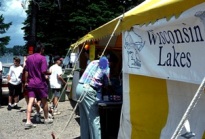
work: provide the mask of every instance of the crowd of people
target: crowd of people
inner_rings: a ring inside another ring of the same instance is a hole
[[[7,108],[9,111],[13,109],[17,109],[18,107],[19,96],[22,91],[23,86],[23,93],[25,100],[27,104],[25,129],[29,129],[37,127],[32,122],[31,117],[32,107],[35,106],[36,110],[35,118],[36,122],[41,122],[41,114],[43,111],[44,120],[42,121],[46,124],[50,124],[53,123],[53,115],[60,114],[57,108],[62,86],[67,84],[65,80],[62,77],[62,73],[63,74],[61,65],[63,59],[59,56],[54,56],[54,63],[49,68],[45,56],[43,55],[44,51],[44,45],[37,45],[34,54],[28,55],[22,67],[20,61],[19,57],[14,57],[13,60],[14,64],[10,68],[8,73],[9,89],[8,106]],[[101,139],[101,133],[100,118],[98,110],[98,101],[102,99],[102,90],[107,88],[111,85],[110,78],[110,72],[109,63],[107,57],[103,56],[98,60],[94,60],[88,63],[87,62],[87,66],[80,79],[76,89],[76,94],[78,101],[79,105],[80,119],[81,139]],[[52,105],[50,108],[48,105],[48,96],[49,88],[53,94],[52,101]],[[2,66],[0,62],[0,76],[2,71]],[[0,82],[2,82],[1,77]]]
[[[57,107],[61,91],[62,85],[66,85],[66,81],[62,78],[62,74],[63,74],[61,65],[63,60],[60,56],[56,55],[53,59],[54,62],[51,67],[48,67],[47,61],[44,55],[44,45],[37,45],[34,54],[29,55],[25,57],[24,65],[21,65],[21,60],[18,56],[13,58],[13,64],[10,68],[7,76],[9,93],[7,110],[9,111],[13,109],[18,109],[21,107],[18,107],[19,97],[23,95],[27,104],[25,129],[29,129],[37,126],[31,122],[31,114],[33,110],[33,106],[35,108],[36,112],[34,117],[36,122],[44,122],[45,124],[49,124],[53,123],[53,116],[61,113],[58,111]],[[53,94],[52,101],[52,105],[48,107],[48,94],[50,88]],[[0,85],[2,86],[2,63],[0,61]],[[0,95],[1,93],[0,99],[2,98],[2,88],[0,86]],[[42,114],[43,112],[44,120],[41,120]],[[2,103],[1,99],[0,104]]]

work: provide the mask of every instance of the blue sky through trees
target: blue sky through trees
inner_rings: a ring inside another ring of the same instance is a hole
[[[26,18],[27,14],[26,16],[25,10],[22,6],[22,0],[1,0],[0,15],[3,14],[5,24],[6,23],[12,22],[12,24],[7,32],[8,33],[2,34],[0,35],[5,36],[10,36],[10,40],[9,44],[5,47],[10,48],[16,45],[25,45],[25,42],[23,38],[24,34],[23,30],[20,29],[23,27],[23,24],[22,24]]]

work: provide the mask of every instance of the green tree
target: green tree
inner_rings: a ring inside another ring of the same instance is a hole
[[[15,45],[14,47],[13,45],[13,55],[17,55],[18,56],[22,55],[26,55],[26,50],[24,46]]]
[[[9,54],[13,53],[13,48],[5,48],[5,53],[11,53]]]
[[[0,55],[4,55],[6,46],[9,42],[10,41],[10,37],[8,36],[3,36],[5,37],[0,37]],[[4,19],[3,15],[0,15],[0,34],[2,34],[7,33],[5,32],[9,29],[10,25],[12,25],[11,21],[10,23],[4,23]]]
[[[144,0],[138,0],[134,1],[128,0],[116,0],[112,1],[108,0],[62,0],[58,1],[48,0],[45,1],[41,0],[36,1],[37,12],[36,21],[36,40],[41,42],[45,44],[46,48],[46,52],[51,53],[58,53],[65,54],[67,48],[68,50],[69,45],[73,43],[86,34],[90,31],[111,20],[126,11],[142,2]],[[25,25],[23,28],[25,32],[25,41],[29,41],[32,24],[31,22],[32,20],[32,7],[30,3],[27,12],[28,16],[24,24]]]

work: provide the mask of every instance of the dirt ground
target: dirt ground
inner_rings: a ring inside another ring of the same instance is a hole
[[[26,121],[26,114],[25,112],[26,108],[26,104],[24,99],[20,100],[20,101],[18,105],[20,108],[16,110],[17,109],[13,109],[10,111],[7,110],[7,105],[3,105],[0,109],[0,139],[53,139],[51,135],[52,131],[53,132],[56,138],[63,139],[80,139],[80,128],[79,123],[80,117],[75,113],[69,124],[65,129],[65,127],[70,117],[73,112],[73,109],[76,103],[74,101],[66,99],[65,101],[61,102],[59,102],[58,110],[61,111],[61,114],[55,116],[53,124],[50,124],[46,125],[43,123],[37,123],[33,120],[32,119],[33,123],[37,124],[37,126],[38,127],[27,130],[23,129]],[[32,118],[34,115],[34,113],[32,113]]]

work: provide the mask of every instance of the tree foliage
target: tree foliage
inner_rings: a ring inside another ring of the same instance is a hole
[[[13,48],[13,55],[19,55],[17,56],[22,55],[20,56],[25,55],[26,55],[27,52],[26,51],[25,47],[19,45],[15,45]]]
[[[5,51],[5,48],[8,43],[9,43],[10,39],[10,37],[8,36],[3,36],[5,37],[0,37],[0,55],[4,55]],[[9,28],[11,24],[12,23],[4,23],[4,19],[3,15],[0,15],[0,34],[2,34],[6,33],[6,32]]]
[[[67,49],[71,43],[73,43],[86,34],[90,31],[98,27],[120,15],[124,12],[128,10],[132,7],[137,5],[144,0],[137,0],[134,2],[130,0],[57,0],[59,1],[53,0],[36,0],[37,13],[36,20],[36,40],[41,42],[45,44],[46,48],[46,52],[51,53],[65,54]],[[25,39],[27,41],[29,41],[32,17],[31,10],[31,3],[27,11],[28,17],[24,23]]]

